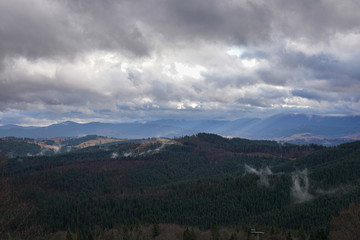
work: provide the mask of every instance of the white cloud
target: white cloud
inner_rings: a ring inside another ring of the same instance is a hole
[[[270,185],[268,177],[269,176],[273,174],[270,168],[266,167],[259,170],[255,170],[257,169],[251,167],[246,164],[245,165],[245,170],[247,173],[251,173],[256,175],[259,176],[258,184],[264,186],[269,187]]]
[[[285,40],[285,45],[287,50],[290,51],[300,52],[305,54],[309,56],[326,53],[331,54],[338,57],[343,60],[347,60],[350,57],[356,54],[360,54],[360,30],[355,32],[337,32],[329,37],[329,40],[326,42],[320,42],[314,43],[305,38],[295,39],[289,39]]]
[[[231,47],[226,53],[231,56],[241,57],[244,51],[242,48],[234,46],[235,47]]]
[[[199,79],[203,79],[202,74],[204,72],[206,72],[206,68],[202,66],[198,65],[194,66],[190,66],[179,62],[174,62],[177,73],[180,78],[189,77],[190,77],[197,80]]]
[[[296,203],[300,203],[304,202],[309,201],[314,198],[313,197],[309,192],[309,187],[310,187],[307,168],[300,172],[297,172],[292,175],[293,185],[291,189],[291,193],[293,198]]]

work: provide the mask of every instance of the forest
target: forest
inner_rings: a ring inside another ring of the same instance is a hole
[[[250,230],[255,228],[265,233],[262,239],[328,239],[339,233],[342,214],[357,211],[360,194],[360,142],[353,142],[331,147],[316,145],[298,145],[274,141],[227,138],[212,134],[200,133],[195,135],[172,139],[147,139],[117,142],[84,148],[52,155],[26,155],[26,148],[33,149],[38,148],[33,145],[29,148],[21,139],[1,139],[0,169],[1,173],[0,239],[14,238],[25,239],[49,239],[59,233],[58,239],[183,239],[187,240],[204,239],[221,240],[256,239]],[[20,149],[17,154],[7,155],[10,140],[16,142]],[[33,144],[27,139],[27,144]]]

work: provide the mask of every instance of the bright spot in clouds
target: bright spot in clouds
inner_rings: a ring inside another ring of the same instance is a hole
[[[231,56],[241,57],[241,56],[243,53],[244,52],[242,48],[237,47],[233,47],[229,49],[226,53]]]
[[[56,74],[57,67],[56,63],[49,61],[40,60],[34,61],[30,61],[25,58],[21,57],[19,58],[11,60],[13,61],[12,69],[17,72],[21,72],[24,74],[32,76],[41,76],[49,78],[54,78]]]
[[[254,68],[258,66],[259,62],[257,59],[253,58],[251,59],[244,59],[241,61],[244,67],[247,68]]]
[[[184,103],[178,103],[177,108],[178,110],[182,110],[187,108],[186,107],[185,108]]]
[[[186,77],[190,77],[196,79],[201,79],[202,77],[201,73],[206,72],[206,68],[200,65],[190,66],[186,64],[178,62],[175,62],[175,67],[179,77],[181,78]]]

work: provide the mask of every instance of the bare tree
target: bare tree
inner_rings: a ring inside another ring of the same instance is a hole
[[[346,240],[355,240],[360,239],[360,205],[357,203],[350,203],[349,208],[344,210],[340,212],[339,216],[335,217],[332,218],[331,223],[330,222],[331,226],[329,237],[330,240],[335,240],[339,239]]]

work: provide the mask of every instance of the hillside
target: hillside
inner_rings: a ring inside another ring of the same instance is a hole
[[[2,160],[2,196],[9,200],[2,204],[1,212],[18,209],[18,214],[2,214],[8,223],[2,226],[2,231],[29,231],[29,227],[49,233],[69,229],[74,232],[78,228],[86,232],[96,227],[111,228],[121,225],[134,226],[137,221],[144,223],[152,223],[155,217],[159,223],[167,223],[200,227],[208,230],[214,222],[222,226],[238,226],[246,229],[252,226],[261,226],[268,230],[272,228],[297,230],[303,227],[308,233],[313,228],[329,230],[330,219],[351,202],[359,200],[360,192],[360,142],[353,142],[330,148],[316,145],[303,146],[264,140],[258,141],[236,138],[224,138],[217,135],[201,133],[196,135],[173,139],[151,139],[139,141],[120,142],[106,147],[94,146],[52,156],[13,157]]]
[[[10,137],[0,138],[0,152],[4,153],[7,157],[11,158],[16,157],[52,155],[71,152],[72,151],[81,149],[93,146],[100,146],[105,147],[109,145],[124,141],[119,139],[103,137],[95,135],[89,135],[81,137],[55,138],[36,139],[24,138],[20,138]]]

